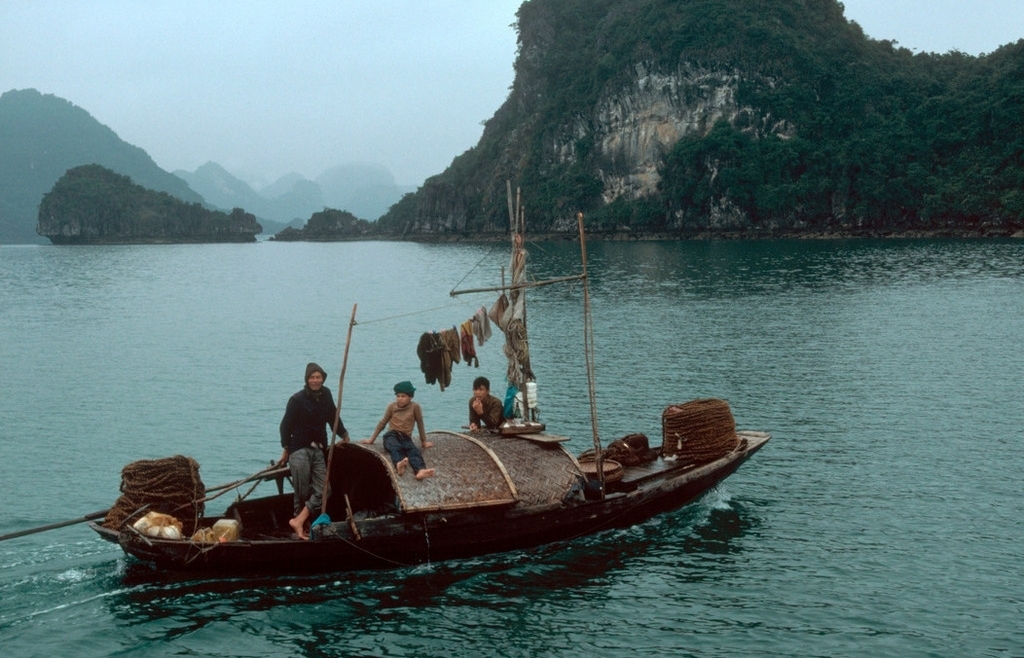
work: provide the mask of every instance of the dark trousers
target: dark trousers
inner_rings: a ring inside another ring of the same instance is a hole
[[[385,449],[389,454],[394,464],[398,464],[402,459],[407,458],[414,474],[427,467],[421,452],[416,446],[410,436],[395,430],[390,430],[383,435],[383,445]]]

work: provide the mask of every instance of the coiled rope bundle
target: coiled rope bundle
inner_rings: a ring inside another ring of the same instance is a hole
[[[739,438],[735,429],[735,422],[727,402],[719,399],[698,399],[683,404],[669,406],[663,411],[662,420],[663,446],[662,451],[663,457],[679,459],[692,463],[703,463],[712,461],[734,450],[739,445]]]
[[[194,459],[178,455],[173,457],[151,460],[142,460],[130,463],[122,469],[121,495],[105,516],[104,526],[114,530],[120,529],[126,519],[141,508],[148,505],[147,511],[155,511],[169,514],[182,521],[184,534],[191,535],[194,531],[196,523],[204,511],[205,486],[199,475],[199,465]]]

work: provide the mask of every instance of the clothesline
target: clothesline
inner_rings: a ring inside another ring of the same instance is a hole
[[[479,367],[479,361],[474,344],[474,338],[482,347],[491,335],[490,323],[486,308],[481,306],[471,317],[460,324],[441,330],[424,332],[419,339],[416,351],[426,383],[431,384],[438,383],[441,391],[451,384],[452,365],[466,359],[467,365]]]
[[[472,305],[468,305],[464,302],[458,302],[442,306],[426,309],[390,316],[383,317],[369,320],[360,320],[355,324],[361,325],[377,323],[414,316],[455,307],[472,307]]]

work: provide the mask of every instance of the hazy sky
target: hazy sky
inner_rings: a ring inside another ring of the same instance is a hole
[[[130,143],[145,149],[164,170],[193,169],[211,160],[252,181],[269,181],[293,171],[313,179],[331,165],[359,162],[380,164],[392,171],[398,184],[415,185],[447,168],[453,158],[477,143],[485,120],[506,100],[512,80],[517,37],[512,27],[520,0],[205,0],[201,1],[127,0],[0,0],[0,90],[32,88],[70,100]],[[870,38],[894,40],[913,51],[984,53],[1024,37],[1024,0],[844,0],[846,17],[857,22]]]

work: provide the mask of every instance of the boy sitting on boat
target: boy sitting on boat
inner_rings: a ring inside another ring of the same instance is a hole
[[[473,381],[473,396],[469,402],[469,430],[477,430],[483,427],[490,429],[499,429],[504,419],[504,405],[498,398],[490,394],[490,383],[486,377],[480,376]]]
[[[394,385],[395,401],[389,404],[370,438],[360,442],[369,445],[374,443],[378,435],[388,424],[391,428],[383,435],[383,446],[389,454],[399,476],[403,476],[407,468],[412,467],[416,479],[420,480],[434,475],[435,469],[427,468],[421,452],[414,444],[411,436],[414,425],[418,428],[420,441],[423,449],[431,448],[433,444],[427,441],[421,405],[411,400],[416,390],[410,381],[404,381]]]

